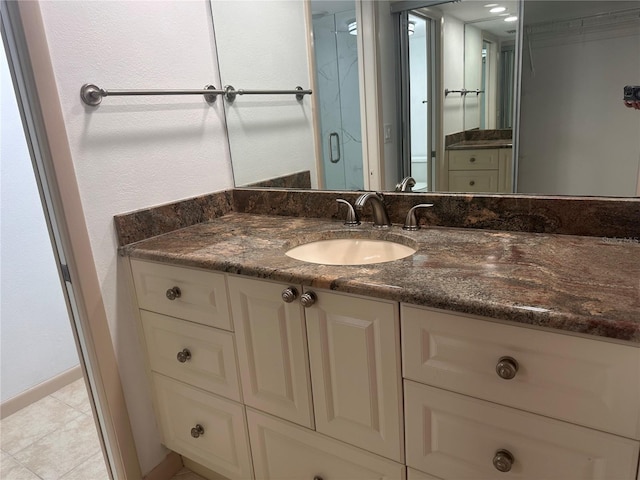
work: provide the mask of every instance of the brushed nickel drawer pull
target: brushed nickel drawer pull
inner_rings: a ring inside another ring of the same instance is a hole
[[[174,300],[181,297],[181,291],[179,287],[175,286],[166,291],[166,297],[170,300]]]
[[[493,459],[493,464],[496,469],[501,472],[508,472],[510,471],[515,460],[512,454],[508,450],[502,449],[497,451]]]
[[[189,360],[190,360],[192,356],[190,350],[186,348],[183,349],[183,350],[177,353],[177,359],[180,363],[184,363]]]
[[[203,427],[199,424],[195,424],[197,425],[191,429],[191,436],[194,438],[199,438],[199,437],[204,435],[205,432]]]
[[[289,287],[284,290],[283,291],[281,295],[282,299],[285,303],[292,303],[298,296],[298,292],[296,288],[292,287]]]
[[[518,362],[514,358],[507,356],[502,356],[499,360],[496,366],[496,373],[502,378],[506,380],[513,379],[516,375],[518,371],[519,367]]]
[[[313,292],[307,292],[309,293],[304,293],[301,297],[300,301],[303,307],[307,308],[311,306],[317,301],[317,297],[315,293]]]

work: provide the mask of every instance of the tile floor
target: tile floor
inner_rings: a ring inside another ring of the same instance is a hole
[[[73,383],[13,414],[0,421],[0,480],[109,480],[107,474],[84,382],[82,379]],[[204,480],[187,469],[183,469],[171,480]]]

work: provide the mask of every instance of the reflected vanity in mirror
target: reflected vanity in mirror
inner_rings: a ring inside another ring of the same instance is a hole
[[[279,98],[236,101],[225,106],[236,186],[263,186],[349,190],[392,190],[404,176],[416,176],[416,191],[622,196],[639,196],[640,114],[622,103],[623,86],[640,82],[640,9],[635,1],[495,1],[504,11],[494,12],[482,2],[466,0],[455,2],[332,1],[328,0],[251,2],[211,1],[222,84],[271,89],[310,87],[314,93],[300,101]],[[422,66],[403,71],[403,59],[407,66],[421,57]],[[504,22],[511,15],[516,21]]]

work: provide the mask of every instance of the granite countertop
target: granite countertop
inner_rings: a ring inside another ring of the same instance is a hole
[[[463,140],[459,142],[446,146],[446,150],[458,150],[481,149],[504,148],[512,148],[512,139],[495,139],[491,140]]]
[[[636,346],[640,345],[640,245],[637,241],[577,236],[434,227],[408,233],[396,225],[387,231],[374,230],[369,223],[351,229],[331,220],[248,214],[233,212],[212,220],[121,247],[119,253],[137,258],[203,268],[409,303],[623,341]],[[359,236],[373,238],[392,238],[418,249],[411,257],[392,262],[363,266],[331,266],[306,263],[285,256],[285,251],[304,242],[335,237]]]

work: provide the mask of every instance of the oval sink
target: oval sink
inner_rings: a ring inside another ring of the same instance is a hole
[[[287,251],[286,255],[295,259],[311,263],[330,265],[361,265],[383,263],[408,257],[416,252],[414,248],[395,242],[384,240],[348,238],[315,241],[298,246]]]

